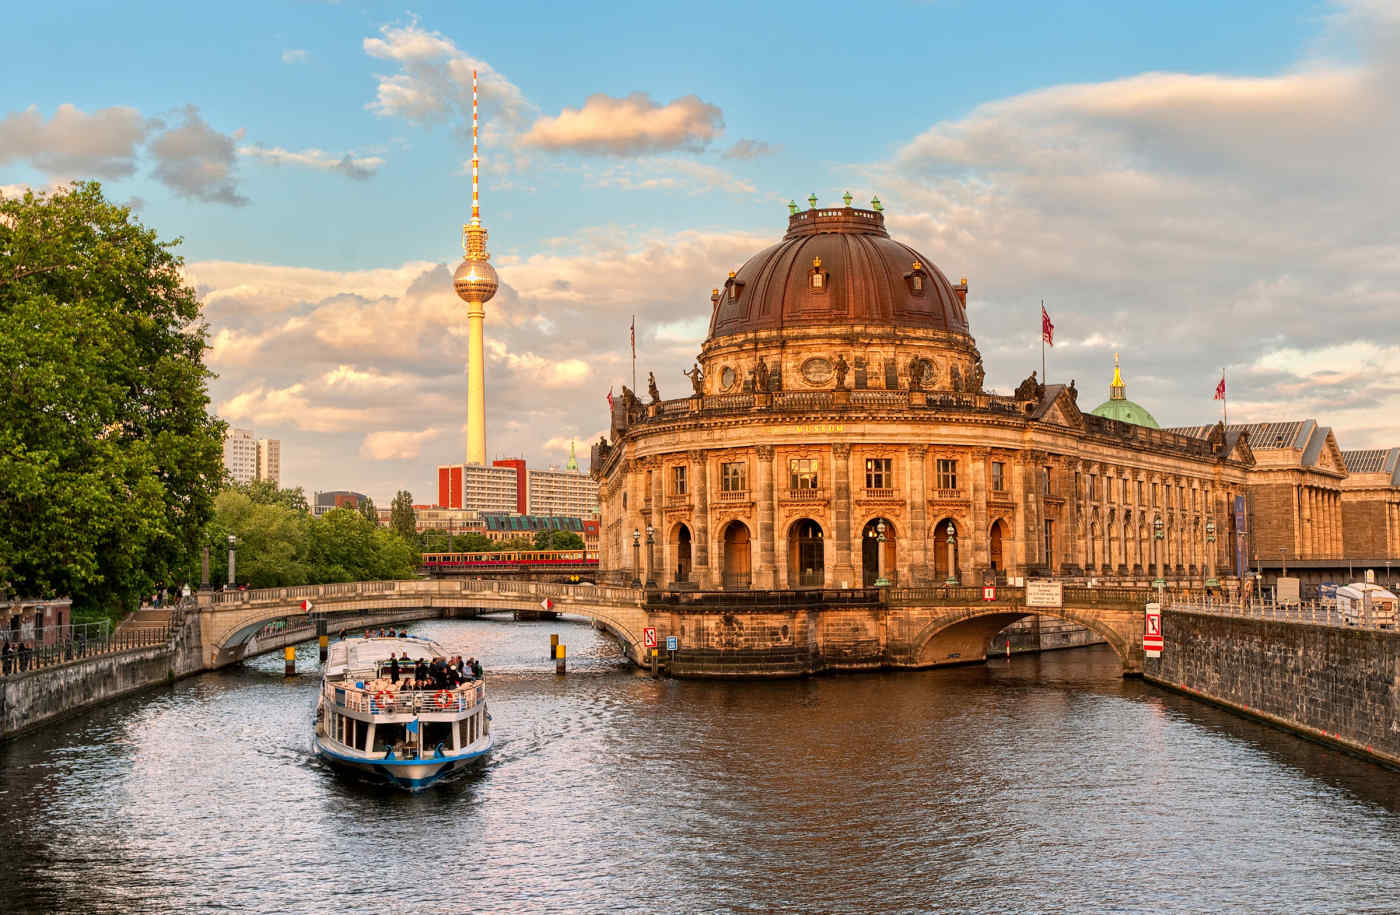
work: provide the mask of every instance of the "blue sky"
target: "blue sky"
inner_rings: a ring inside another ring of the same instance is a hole
[[[312,489],[361,488],[382,499],[401,485],[427,496],[434,464],[460,458],[463,339],[445,268],[456,260],[470,196],[462,73],[483,68],[483,213],[505,289],[488,308],[488,451],[562,464],[569,437],[595,440],[604,423],[601,394],[627,377],[625,323],[637,312],[642,365],[669,379],[695,355],[708,317],[708,288],[784,229],[787,198],[881,195],[894,233],[972,286],[970,317],[994,387],[1009,388],[1040,361],[1032,316],[1046,297],[1061,333],[1050,376],[1076,377],[1092,405],[1119,349],[1131,392],[1165,423],[1208,421],[1212,405],[1196,396],[1229,364],[1239,419],[1311,415],[1336,427],[1344,448],[1400,443],[1391,371],[1397,260],[1394,232],[1398,16],[1379,0],[1347,2],[997,5],[975,3],[614,5],[591,12],[567,5],[318,3],[25,5],[7,17],[19,36],[0,61],[0,188],[37,187],[94,175],[165,236],[182,236],[192,281],[207,298],[216,409],[235,423],[283,440],[286,481]]]

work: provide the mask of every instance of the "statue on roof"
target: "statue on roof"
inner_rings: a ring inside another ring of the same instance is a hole
[[[682,371],[682,374],[690,379],[693,390],[693,395],[698,397],[703,395],[703,383],[704,377],[703,372],[697,361],[694,365],[693,369],[689,371]]]
[[[651,403],[659,403],[661,399],[654,375],[654,372],[648,372],[648,390]]]
[[[757,362],[754,372],[755,390],[758,393],[766,393],[769,389],[769,371],[765,361],[761,359]]]
[[[985,377],[985,371],[980,353],[977,353],[975,365],[970,374],[968,387],[970,392],[975,393],[981,393],[983,389],[983,385]]]
[[[849,365],[844,358],[844,354],[838,354],[834,367],[836,382],[836,388],[843,391],[846,387],[846,378],[849,371]]]
[[[1072,378],[1068,388],[1068,392],[1072,400],[1077,404],[1077,399],[1078,393],[1075,379]]]
[[[1037,379],[1037,373],[1033,370],[1030,375],[1018,385],[1014,395],[1017,400],[1029,400],[1038,402],[1043,396],[1043,386]]]

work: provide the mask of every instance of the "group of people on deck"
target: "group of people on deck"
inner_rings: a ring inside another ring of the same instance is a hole
[[[392,656],[386,666],[390,688],[402,691],[455,689],[464,684],[474,682],[482,677],[482,665],[474,658],[463,659],[459,654],[450,658],[436,657],[430,661],[421,658],[415,661],[409,660],[406,650],[399,656]]]

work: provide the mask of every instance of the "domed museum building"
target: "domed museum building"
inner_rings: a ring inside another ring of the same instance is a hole
[[[663,399],[654,380],[644,401],[626,388],[612,406],[610,436],[594,446],[592,468],[601,485],[600,568],[616,580],[641,580],[663,589],[749,590],[974,584],[1043,575],[1144,585],[1161,573],[1171,584],[1200,587],[1231,572],[1235,504],[1253,460],[1246,437],[1220,426],[1199,437],[1160,430],[1147,411],[1127,401],[1116,365],[1109,403],[1093,413],[1081,412],[1074,385],[1045,384],[1032,373],[1009,395],[984,391],[984,367],[968,317],[968,280],[953,282],[928,255],[890,237],[878,199],[868,209],[845,207],[792,210],[784,237],[753,256],[712,291],[709,333],[687,378],[661,379],[670,394],[683,384],[685,396]]]

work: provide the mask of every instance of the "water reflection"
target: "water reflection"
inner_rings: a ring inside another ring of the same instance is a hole
[[[317,678],[314,645],[298,651],[299,677],[284,681],[278,656],[129,699],[0,748],[0,822],[6,905],[23,909],[175,911],[204,907],[380,911],[391,897],[451,910],[952,909],[967,911],[1121,909],[1387,910],[1400,890],[1400,775],[1118,675],[1118,662],[1109,649],[1080,650],[947,670],[751,683],[656,681],[624,669],[615,643],[584,625],[443,620],[417,627],[450,649],[486,660],[498,744],[488,764],[477,774],[416,797],[344,781],[325,771],[308,752]],[[570,676],[557,679],[544,655],[553,630],[569,645]]]

